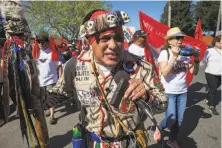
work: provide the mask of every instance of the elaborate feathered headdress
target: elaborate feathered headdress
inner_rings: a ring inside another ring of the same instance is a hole
[[[17,94],[12,97],[16,97],[20,119],[20,125],[23,138],[25,136],[29,146],[29,139],[34,148],[35,144],[33,136],[34,136],[39,146],[39,141],[28,109],[31,105],[30,101],[33,101],[33,95],[31,89],[31,83],[35,84],[34,81],[30,82],[28,75],[29,74],[27,69],[30,68],[25,60],[28,55],[26,51],[30,51],[28,45],[30,46],[31,33],[29,27],[25,18],[24,19],[22,3],[21,1],[4,1],[0,3],[1,20],[0,20],[3,25],[7,40],[6,39],[5,45],[2,51],[2,70],[4,83],[3,86],[4,87],[3,92],[3,97],[6,102],[6,107],[9,102],[9,93]],[[6,116],[5,120],[7,123],[8,116],[8,112],[4,115]],[[10,91],[8,90],[10,85]]]
[[[1,20],[4,24],[4,29],[6,33],[6,34],[7,39],[10,35],[15,35],[22,34],[26,36],[30,36],[31,34],[29,27],[25,18],[24,17],[24,11],[23,6],[21,1],[5,1],[1,3],[0,2],[1,13],[2,17]]]

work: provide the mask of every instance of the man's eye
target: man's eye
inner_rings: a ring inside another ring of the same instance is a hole
[[[119,42],[123,42],[124,40],[124,38],[123,37],[119,35],[115,35],[114,38],[115,41]]]
[[[111,39],[111,37],[107,36],[106,37],[102,37],[98,39],[100,40],[98,41],[105,42]]]
[[[123,42],[124,40],[124,38],[120,35],[115,35],[114,34],[113,39],[118,42]],[[113,37],[109,36],[106,36],[99,38],[99,41],[104,42],[110,41],[109,40]]]

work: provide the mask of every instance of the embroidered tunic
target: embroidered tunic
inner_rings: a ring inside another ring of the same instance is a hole
[[[63,76],[58,80],[57,85],[53,88],[53,92],[72,97],[76,93],[78,98],[82,105],[85,109],[85,116],[83,120],[87,122],[86,129],[98,135],[106,137],[115,137],[116,133],[116,126],[112,117],[109,110],[102,103],[101,94],[98,87],[96,83],[96,79],[92,71],[92,64],[95,64],[96,70],[97,68],[98,78],[108,101],[110,101],[116,89],[117,85],[113,79],[113,73],[114,73],[121,69],[123,70],[123,63],[134,63],[134,71],[130,73],[130,77],[142,80],[144,84],[147,91],[148,91],[157,97],[165,97],[162,90],[161,90],[154,85],[155,74],[152,68],[152,65],[148,63],[141,63],[136,59],[131,56],[128,52],[124,52],[122,60],[114,67],[109,75],[105,77],[99,68],[99,63],[93,63],[93,53],[91,49],[78,57],[77,61],[73,58],[71,59],[65,64]],[[119,108],[112,107],[112,109],[120,118],[122,122],[126,125],[129,130],[133,130],[139,126],[141,120],[135,105],[132,101],[127,99],[122,101]],[[124,133],[118,132],[119,136],[124,135]]]

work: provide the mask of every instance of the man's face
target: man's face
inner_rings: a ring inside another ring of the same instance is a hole
[[[135,42],[135,44],[141,46],[145,46],[146,38],[147,37],[142,37],[140,36]]]
[[[39,41],[38,43],[39,47],[41,50],[45,50],[48,49],[49,45],[48,42],[44,41]]]
[[[99,41],[95,41],[91,44],[94,54],[95,60],[100,64],[106,66],[115,66],[120,60],[123,54],[124,48],[124,38],[119,34],[115,32],[107,32],[109,33],[101,34],[99,35],[98,40]]]

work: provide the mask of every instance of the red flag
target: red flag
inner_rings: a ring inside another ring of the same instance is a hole
[[[146,32],[150,34],[149,35],[147,38],[147,44],[149,45],[149,49],[145,49],[145,56],[147,60],[148,61],[152,63],[156,60],[154,57],[157,58],[160,52],[160,48],[164,45],[165,41],[164,37],[169,29],[171,29],[169,27],[155,20],[147,15],[143,13],[139,10],[139,15],[141,31],[142,30]],[[189,36],[186,36],[184,39],[183,44],[185,45],[187,44],[200,49],[200,55],[199,60],[201,60],[207,48],[207,44],[199,40],[193,38]],[[193,76],[193,75],[188,72],[187,77],[187,84],[189,85],[192,80]],[[158,74],[158,69],[157,65],[153,64],[156,71]],[[153,53],[157,54],[157,56],[156,57]],[[193,57],[190,58],[193,60]]]
[[[164,37],[169,29],[169,27],[165,25],[160,23],[147,15],[143,13],[139,10],[140,27],[141,29],[142,30],[148,33],[149,33],[147,40],[151,46],[152,45],[155,48],[160,48],[165,42]]]
[[[139,10],[140,28],[145,32],[149,33],[149,35],[147,37],[147,43],[153,47],[154,47],[154,50],[161,47],[165,42],[164,37],[169,28],[169,27],[162,24],[156,21],[147,15],[143,13]],[[145,54],[145,56],[146,60],[152,64],[153,64],[155,70],[158,75],[158,68],[154,61],[155,61],[151,52],[151,48],[147,49],[148,47],[147,45],[144,50]],[[157,51],[158,53],[161,51]]]
[[[129,46],[128,42],[124,40],[124,49],[126,50]]]
[[[36,39],[36,37],[35,35],[34,45],[32,49],[32,57],[35,59],[37,59],[39,55],[40,47],[39,49],[38,43]]]
[[[203,60],[202,59],[208,46],[207,43],[204,42],[197,39],[195,39],[189,36],[187,36],[184,38],[183,45],[189,45],[195,48],[199,48],[200,49],[200,53],[199,60]],[[187,79],[186,78],[187,84],[188,87],[189,85],[192,81],[193,76],[190,72],[189,70],[188,73],[186,77]],[[193,56],[191,56],[191,60],[193,61],[194,60]]]
[[[195,31],[194,36],[195,39],[202,40],[203,39],[202,30],[201,24],[201,20],[199,19],[197,23]]]
[[[60,59],[59,51],[56,49],[56,45],[53,37],[51,35],[49,38],[49,44],[50,48],[52,51],[52,61],[59,61]]]

